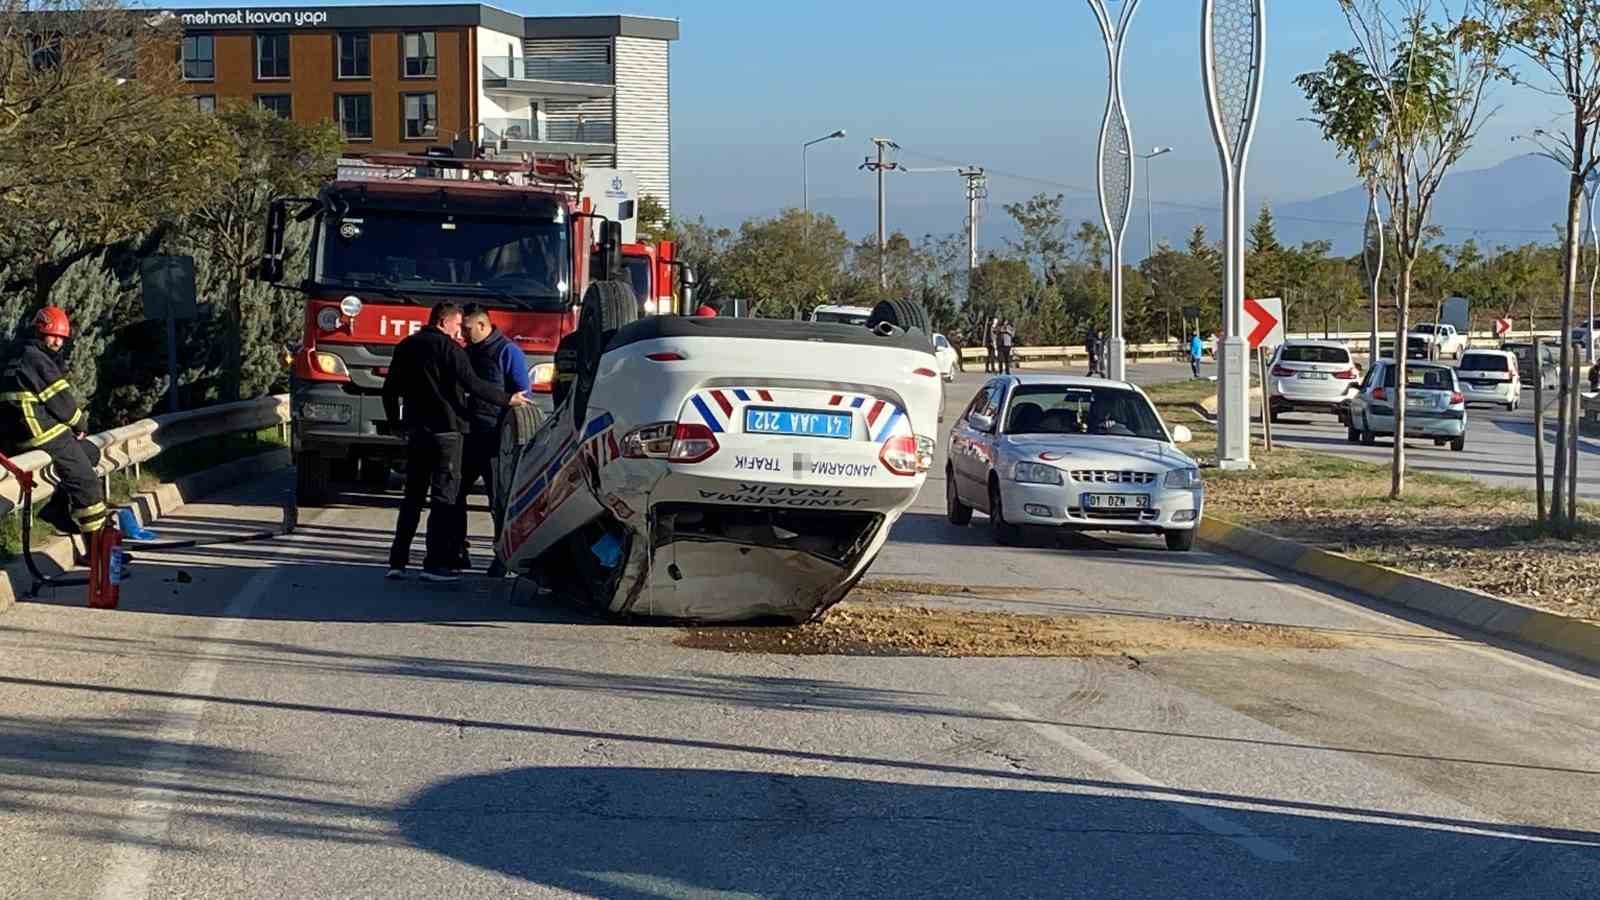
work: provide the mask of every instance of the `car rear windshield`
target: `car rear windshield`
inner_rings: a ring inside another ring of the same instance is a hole
[[[1025,385],[1014,390],[1005,425],[1005,434],[1081,434],[1135,437],[1166,441],[1167,435],[1155,411],[1141,394],[1123,388],[1088,386]]]
[[[1434,366],[1407,366],[1406,377],[1408,389],[1455,391],[1457,386],[1454,371],[1446,367]],[[1384,378],[1384,387],[1395,387],[1396,366],[1386,367]]]
[[[1461,360],[1459,368],[1463,370],[1502,372],[1510,371],[1510,365],[1507,357],[1495,354],[1466,354]]]
[[[865,326],[871,317],[866,314],[856,314],[836,312],[827,312],[819,311],[814,314],[813,321],[820,323],[845,324],[857,326]]]
[[[1351,361],[1349,353],[1345,348],[1309,345],[1283,347],[1279,361],[1286,362],[1347,364]]]

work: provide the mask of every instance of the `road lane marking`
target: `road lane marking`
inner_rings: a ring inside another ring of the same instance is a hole
[[[234,639],[242,630],[247,618],[275,579],[276,570],[266,569],[253,576],[231,600],[206,635],[197,653],[201,657],[189,665],[173,692],[182,696],[172,701],[152,742],[154,746],[139,774],[139,783],[133,794],[97,895],[101,900],[141,900],[149,896],[150,884],[171,820],[173,796],[167,785],[183,781],[206,702],[214,688],[222,662],[218,657],[204,655],[206,644]]]
[[[1039,721],[1040,717],[1012,703],[994,702],[990,706],[1071,753],[1081,761],[1101,770],[1124,782],[1152,789],[1159,794],[1172,788],[1149,777],[1072,735],[1066,729],[1051,723]],[[1228,839],[1258,858],[1268,862],[1285,863],[1298,861],[1289,848],[1255,834],[1232,820],[1222,812],[1173,792],[1161,797],[1171,803],[1175,812],[1206,830]]]

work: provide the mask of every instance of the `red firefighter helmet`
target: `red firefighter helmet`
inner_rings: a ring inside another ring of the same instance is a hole
[[[694,316],[699,317],[716,317],[718,313],[716,309],[708,305],[701,305],[694,311]]]
[[[46,306],[38,311],[33,321],[34,329],[39,336],[54,336],[66,339],[70,337],[70,321],[66,312],[57,306]]]

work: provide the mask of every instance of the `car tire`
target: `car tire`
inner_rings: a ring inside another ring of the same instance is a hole
[[[1347,441],[1352,444],[1358,443],[1361,439],[1361,432],[1353,427],[1347,427]]]
[[[572,385],[575,422],[580,428],[584,424],[589,396],[592,392],[600,360],[608,343],[620,328],[637,320],[639,316],[639,301],[630,285],[619,281],[596,281],[584,293],[577,330],[576,376]]]
[[[319,454],[311,453],[301,453],[294,458],[296,472],[295,493],[297,506],[306,507],[320,507],[327,503],[331,495],[330,482],[331,470],[330,461]]]
[[[1163,534],[1168,551],[1186,552],[1191,550],[1195,539],[1195,529],[1185,529],[1183,530],[1167,530]]]
[[[1464,451],[1465,445],[1465,435],[1449,440],[1449,444],[1452,451],[1456,452],[1460,452]]]
[[[947,468],[946,480],[947,520],[956,527],[964,527],[969,525],[973,512],[972,508],[962,503],[958,495],[953,471]]]
[[[1364,445],[1370,446],[1375,443],[1376,435],[1370,428],[1370,424],[1364,416],[1362,424],[1362,428],[1360,431],[1360,442]]]
[[[994,542],[1002,546],[1012,546],[1019,542],[1020,530],[1017,526],[1007,523],[1004,518],[1003,503],[998,483],[991,483],[989,487],[989,515],[991,532]]]
[[[509,409],[501,424],[500,433],[500,445],[496,457],[496,484],[502,487],[496,493],[493,513],[495,520],[504,524],[506,504],[524,451],[533,441],[537,433],[545,423],[544,413],[537,406],[525,405]]]
[[[919,331],[929,334],[929,320],[926,310],[921,304],[905,299],[888,299],[877,302],[866,325],[870,328],[875,328],[880,324],[886,323],[908,331]]]

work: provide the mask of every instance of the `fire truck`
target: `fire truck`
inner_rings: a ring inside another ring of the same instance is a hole
[[[670,314],[676,311],[672,287],[673,283],[676,248],[675,242],[661,241],[656,243],[628,243],[621,246],[622,261],[627,280],[640,300],[643,314]]]
[[[382,487],[405,448],[398,424],[386,420],[381,393],[395,345],[425,325],[431,306],[444,300],[488,306],[492,321],[526,354],[537,407],[550,414],[558,345],[579,328],[581,304],[592,286],[613,280],[612,291],[629,290],[622,262],[620,224],[593,212],[584,195],[582,165],[572,158],[479,159],[454,148],[432,148],[423,155],[373,155],[342,160],[335,178],[313,198],[286,198],[271,204],[257,277],[275,283],[283,281],[288,221],[310,222],[308,276],[296,287],[304,296],[303,336],[291,350],[291,428],[298,503],[312,507],[327,501],[339,483],[358,481],[369,487]]]

